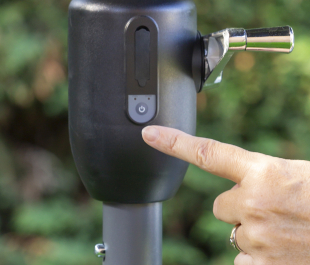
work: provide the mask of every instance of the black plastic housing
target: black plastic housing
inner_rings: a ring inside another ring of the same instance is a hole
[[[144,143],[140,132],[147,125],[161,125],[179,129],[190,134],[195,134],[196,122],[196,89],[192,73],[192,55],[197,36],[197,26],[196,7],[192,1],[166,0],[147,1],[143,0],[72,0],[69,10],[69,126],[71,147],[76,165],[83,182],[91,196],[100,201],[120,203],[147,203],[167,200],[176,193],[187,170],[188,163],[166,155],[155,150]],[[157,113],[155,118],[147,124],[136,124],[129,119],[127,114],[126,45],[125,27],[129,20],[138,16],[149,16],[158,26],[157,91]]]

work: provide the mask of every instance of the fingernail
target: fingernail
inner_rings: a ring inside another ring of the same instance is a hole
[[[157,140],[159,136],[159,130],[154,127],[150,126],[147,127],[142,130],[142,134],[145,139],[150,142],[153,142]]]

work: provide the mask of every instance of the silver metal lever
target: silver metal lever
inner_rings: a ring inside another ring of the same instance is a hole
[[[254,51],[273,52],[290,53],[294,47],[294,36],[293,29],[287,25],[283,27],[252,29],[248,30],[242,29],[231,28],[207,35],[203,37],[204,51],[204,71],[203,75],[204,87],[210,87],[219,84],[222,80],[222,74],[224,68],[234,53],[238,51]]]
[[[99,244],[95,245],[95,251],[94,249],[95,255],[99,258],[103,258],[104,261],[105,259],[106,253],[106,249],[105,244]]]

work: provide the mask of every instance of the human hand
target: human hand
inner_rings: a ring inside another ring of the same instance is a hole
[[[194,137],[175,129],[157,126],[149,126],[144,129],[142,134],[144,141],[152,147],[167,154],[189,162],[215,175],[232,180],[237,184],[230,190],[223,193],[215,200],[213,210],[216,218],[230,224],[241,224],[236,233],[237,244],[243,251],[235,258],[235,265],[282,265],[287,264],[306,265],[310,264],[310,162],[304,161],[287,160],[247,151],[241,148],[209,139]]]

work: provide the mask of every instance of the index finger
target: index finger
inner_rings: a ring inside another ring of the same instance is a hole
[[[253,153],[232,145],[223,143],[210,139],[195,137],[175,129],[158,126],[149,126],[143,129],[142,134],[144,140],[147,144],[156,149],[167,154],[186,161],[195,165],[212,174],[240,183],[247,173],[252,164],[253,161],[257,159],[257,156],[262,154]]]

